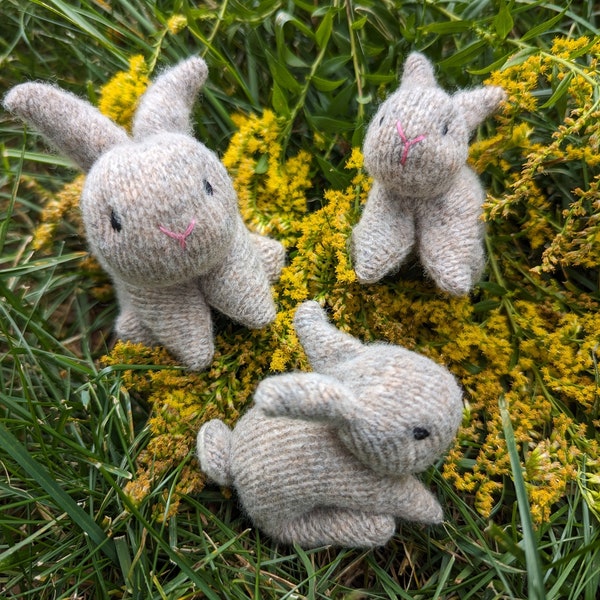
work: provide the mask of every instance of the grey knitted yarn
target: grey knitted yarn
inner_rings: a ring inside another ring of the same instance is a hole
[[[119,337],[137,342],[162,344],[191,369],[202,369],[209,365],[214,353],[211,306],[250,328],[262,328],[274,319],[276,311],[269,285],[278,278],[284,262],[284,247],[278,242],[249,232],[242,221],[231,179],[215,154],[191,136],[190,111],[209,70],[200,57],[192,57],[163,72],[141,98],[134,117],[132,137],[85,101],[52,85],[30,82],[12,88],[4,99],[4,108],[31,123],[87,174],[80,204],[90,249],[113,278],[121,310],[115,327]]]
[[[483,244],[484,228],[481,213],[484,191],[477,176],[466,164],[469,136],[478,125],[497,108],[506,95],[500,87],[487,86],[448,95],[436,82],[432,65],[426,57],[418,53],[411,53],[407,59],[399,88],[382,104],[370,123],[363,145],[364,163],[374,182],[360,220],[352,232],[351,252],[357,277],[361,283],[372,283],[397,270],[412,249],[417,250],[424,268],[440,289],[455,295],[467,294],[481,274],[485,263]]]
[[[325,545],[371,547],[385,544],[394,533],[397,518],[437,524],[443,519],[441,505],[414,475],[438,460],[454,438],[462,417],[461,392],[453,377],[445,368],[422,356],[397,346],[382,344],[365,345],[329,324],[324,312],[316,302],[304,302],[296,311],[295,328],[313,369],[313,373],[292,373],[269,377],[260,383],[254,396],[255,404],[231,431],[222,421],[213,420],[203,425],[198,434],[197,447],[201,468],[211,481],[236,488],[242,506],[254,523],[276,541],[310,547]]]

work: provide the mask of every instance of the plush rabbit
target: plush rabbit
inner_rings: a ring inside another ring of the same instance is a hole
[[[424,269],[442,290],[455,295],[467,294],[481,274],[485,261],[483,242],[484,229],[481,214],[484,192],[478,177],[466,164],[469,136],[480,123],[497,108],[506,95],[500,87],[485,86],[449,95],[436,84],[432,65],[424,55],[414,52],[407,57],[400,86],[380,107],[369,125],[363,145],[364,165],[374,181],[361,218],[351,234],[351,252],[358,281],[372,284],[387,274],[396,271],[416,244]]]
[[[221,421],[213,419],[202,426],[196,439],[200,467],[211,481],[236,488],[242,506],[257,526],[277,541],[308,547],[331,545],[354,547],[371,547],[385,544],[394,533],[397,518],[437,524],[442,521],[442,508],[434,497],[413,474],[422,471],[441,457],[457,432],[462,416],[461,392],[454,378],[445,368],[422,356],[401,347],[379,343],[366,345],[331,326],[318,303],[309,300],[298,307],[293,324],[315,372],[276,375],[262,381],[254,394],[255,404],[240,420],[232,431]]]
[[[216,155],[192,137],[191,108],[208,72],[205,61],[194,56],[163,72],[142,96],[134,118],[131,137],[89,103],[54,86],[40,83],[27,83],[16,86],[5,96],[4,108],[31,123],[87,174],[80,203],[89,246],[114,281],[121,311],[115,327],[118,337],[148,344],[161,343],[191,369],[201,370],[211,362],[214,349],[210,306],[250,328],[262,328],[274,319],[276,311],[269,284],[277,279],[284,262],[284,249],[278,242],[249,232],[241,219],[232,182]]]

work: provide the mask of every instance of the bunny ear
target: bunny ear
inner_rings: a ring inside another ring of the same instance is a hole
[[[458,92],[452,97],[463,113],[469,129],[473,130],[483,121],[498,108],[500,104],[506,97],[506,93],[502,88],[495,86],[486,86],[467,91]]]
[[[342,361],[350,359],[358,353],[363,347],[362,343],[354,337],[340,331],[328,322],[325,312],[317,302],[309,301],[299,305],[294,318],[294,327],[314,371],[322,372]]]
[[[30,123],[64,154],[73,160],[86,173],[101,154],[110,148],[128,140],[127,133],[89,103],[71,93],[47,84],[31,82],[18,85],[11,89],[5,97],[3,103],[6,110]]]
[[[433,65],[422,53],[414,52],[407,57],[404,67],[401,83],[402,86],[429,87],[437,87]]]
[[[314,373],[287,373],[268,377],[260,382],[254,394],[254,403],[267,415],[273,417],[282,417],[341,424],[353,418],[360,408],[359,404],[350,389],[341,382],[329,376],[312,372]]]
[[[192,57],[163,72],[154,82],[142,96],[135,114],[132,130],[135,139],[140,139],[159,132],[184,133],[188,134],[192,133],[191,112],[196,97],[208,74],[208,69],[204,60],[199,57]]]

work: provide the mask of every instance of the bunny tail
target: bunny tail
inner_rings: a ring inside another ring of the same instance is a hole
[[[359,340],[339,330],[329,323],[324,309],[315,301],[307,301],[299,306],[294,317],[294,326],[299,339],[314,371],[327,373],[328,368],[334,368],[339,363],[352,358],[364,347]]]
[[[231,431],[228,426],[218,419],[213,419],[203,425],[199,431],[197,438],[197,456],[200,463],[201,470],[205,473],[209,480],[226,487],[231,487],[233,483],[230,467]]]
[[[208,74],[208,69],[204,60],[200,57],[193,56],[166,70],[160,75],[142,96],[134,117],[132,130],[134,138],[138,140],[150,135],[162,132],[192,134],[191,112],[196,97]]]

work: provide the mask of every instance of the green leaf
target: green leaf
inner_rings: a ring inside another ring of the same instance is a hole
[[[367,22],[368,21],[368,17],[366,15],[353,22],[352,23],[351,27],[353,31],[361,30]]]
[[[326,13],[317,30],[315,36],[318,46],[321,48],[325,47],[331,35],[333,27],[333,11],[330,10]]]
[[[289,118],[291,114],[287,98],[283,90],[275,80],[273,83],[272,97],[271,100],[274,111],[275,110],[276,114],[285,118]]]
[[[503,70],[509,68],[520,65],[531,56],[536,55],[539,51],[539,49],[534,47],[529,47],[523,49],[516,53],[507,60],[502,67]]]
[[[545,109],[555,105],[567,92],[573,78],[573,72],[568,72],[563,78],[550,97],[540,108]]]
[[[456,67],[465,65],[481,52],[481,50],[488,44],[483,40],[479,40],[470,44],[453,55],[443,60],[439,64],[440,68]]]
[[[504,41],[514,26],[513,18],[511,13],[512,1],[509,6],[502,0],[500,4],[500,8],[498,13],[494,19],[494,27],[499,37]]]
[[[326,116],[307,115],[307,120],[308,118],[312,125],[318,131],[323,131],[331,133],[342,131],[349,131],[354,129],[355,125],[354,121],[345,121]]]
[[[500,68],[503,66],[511,54],[509,53],[503,56],[499,59],[495,61],[487,66],[481,69],[468,69],[468,73],[475,75],[484,75]]]
[[[99,526],[56,482],[42,465],[34,459],[24,446],[0,422],[0,447],[32,477],[48,494],[50,499],[59,510],[67,513],[74,523],[86,533],[94,544],[102,550],[113,562],[117,564],[117,556],[113,541],[108,538],[105,533]]]
[[[317,76],[312,76],[311,81],[319,91],[330,92],[336,89],[347,81],[345,79],[331,80],[327,79]]]
[[[521,37],[521,42],[523,42],[536,37],[547,31],[553,27],[557,23],[562,19],[567,9],[565,9],[561,12],[550,19],[534,27],[528,31],[524,33]]]
[[[483,300],[474,304],[473,307],[473,313],[485,313],[495,309],[500,306],[500,302],[495,300],[487,299],[489,300]]]
[[[420,32],[427,34],[431,33],[436,34],[446,35],[464,32],[469,30],[473,24],[471,21],[461,20],[459,21],[436,22],[418,28]]]
[[[256,164],[254,171],[257,174],[264,174],[267,172],[268,168],[268,156],[264,153],[259,159]]]
[[[283,88],[295,93],[299,93],[301,91],[302,87],[295,77],[286,69],[285,65],[278,61],[267,49],[265,52],[270,71],[273,78],[276,83]]]
[[[309,39],[314,39],[315,36],[312,30],[303,23],[303,22],[284,11],[279,11],[275,18],[275,30],[277,46],[281,47],[285,46],[285,41],[283,31],[284,27],[288,24],[292,24],[301,33]]]
[[[482,289],[494,295],[498,296],[502,296],[506,295],[507,291],[504,287],[499,284],[495,282],[490,281],[480,282],[479,287]]]

